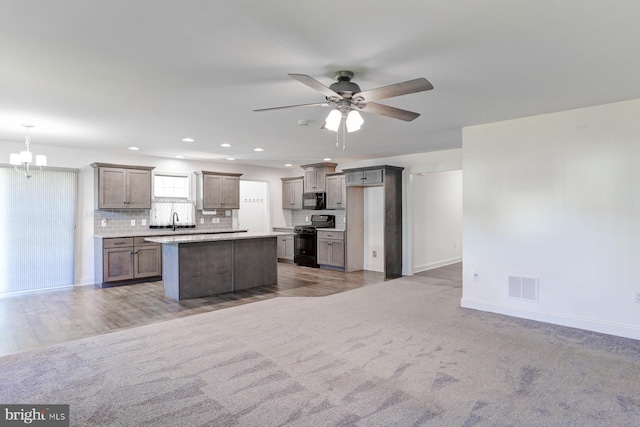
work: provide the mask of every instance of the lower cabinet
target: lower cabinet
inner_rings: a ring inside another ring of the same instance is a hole
[[[157,243],[145,242],[144,237],[108,238],[101,239],[101,248],[96,247],[96,254],[101,254],[100,260],[96,259],[96,284],[101,287],[106,287],[144,281],[148,278],[159,278],[162,274],[162,254],[161,245]]]
[[[340,269],[344,269],[345,265],[345,243],[344,245],[345,232],[341,230],[334,231],[322,230],[317,230],[317,262],[322,267],[330,267]]]
[[[277,255],[279,260],[290,261],[294,260],[294,235],[287,235],[285,236],[278,236],[277,241]]]

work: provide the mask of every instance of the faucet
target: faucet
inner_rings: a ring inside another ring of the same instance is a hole
[[[176,222],[179,222],[179,217],[177,212],[174,212],[172,217],[172,221],[173,231],[177,230],[176,229]]]

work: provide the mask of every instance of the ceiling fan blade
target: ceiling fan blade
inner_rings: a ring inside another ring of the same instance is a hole
[[[374,101],[423,91],[425,91],[433,89],[433,85],[429,81],[424,78],[418,78],[413,80],[403,82],[361,92],[354,94],[353,98],[358,99],[362,98],[366,102]]]
[[[276,110],[292,108],[300,107],[319,106],[328,106],[331,104],[327,102],[319,102],[321,103],[316,103],[302,104],[286,106],[276,107],[266,108],[262,109],[258,109],[252,110],[255,112],[259,112]]]
[[[360,107],[361,111],[385,116],[406,121],[411,121],[415,119],[421,114],[381,104],[375,103],[367,103],[364,107]]]
[[[306,85],[319,92],[328,98],[332,98],[343,99],[342,95],[339,94],[310,76],[301,74],[295,74],[289,73],[288,75],[293,78]]]

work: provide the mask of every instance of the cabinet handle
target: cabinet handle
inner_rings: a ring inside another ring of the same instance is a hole
[[[115,242],[114,245],[123,245],[126,243],[124,242]]]

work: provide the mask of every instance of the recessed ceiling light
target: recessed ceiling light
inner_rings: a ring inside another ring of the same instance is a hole
[[[182,141],[185,142],[193,142],[196,141],[192,138],[182,138]]]
[[[259,152],[261,152],[265,150],[261,148],[260,148],[255,148],[254,151]]]
[[[139,150],[139,148],[134,146],[128,147],[129,150],[135,151]]]
[[[291,167],[293,165],[288,163],[284,165],[287,167]]]
[[[181,155],[176,155],[175,158],[179,159],[183,159],[185,157]]]
[[[330,161],[333,159],[329,158],[324,158],[323,161]]]
[[[297,122],[298,126],[308,126],[309,124],[309,120],[298,120]]]
[[[223,143],[222,145],[221,143],[221,147],[226,147],[224,148],[231,147],[231,145],[227,143]]]
[[[231,157],[229,157],[226,159],[231,161],[235,160],[235,158]]]

